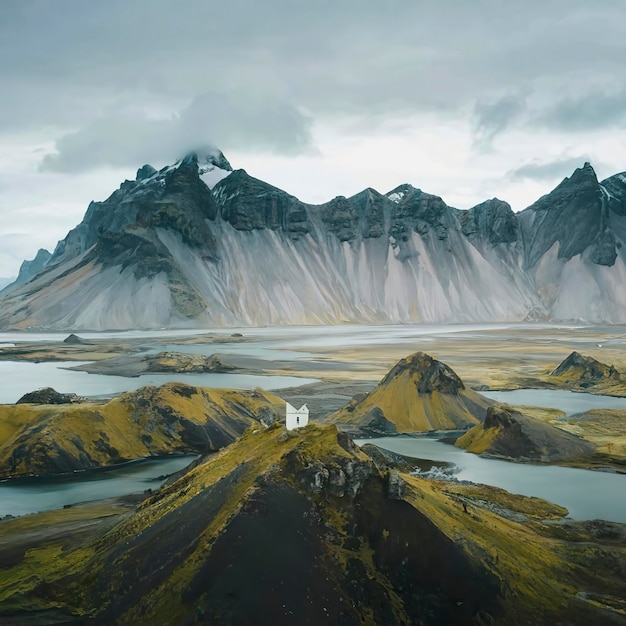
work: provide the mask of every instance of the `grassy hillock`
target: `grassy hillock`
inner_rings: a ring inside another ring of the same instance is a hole
[[[487,409],[493,402],[465,386],[451,368],[421,351],[399,361],[371,393],[357,396],[344,407],[327,418],[328,422],[337,424],[349,431],[370,435],[406,432],[419,432],[465,428],[481,422],[485,417]]]
[[[177,383],[170,383],[159,387],[145,387],[119,396],[107,402],[54,405],[38,404],[0,405],[0,478],[67,473],[72,471],[103,467],[143,457],[181,453],[214,451],[234,441],[245,429],[261,420],[270,423],[284,412],[284,403],[278,396],[262,390],[250,392],[199,388]]]
[[[570,459],[591,457],[595,450],[595,446],[579,437],[532,417],[525,415],[506,405],[498,405],[489,408],[484,423],[475,426],[456,441],[455,445],[476,454],[488,457],[517,461],[554,462]]]

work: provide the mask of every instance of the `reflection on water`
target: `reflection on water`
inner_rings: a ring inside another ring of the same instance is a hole
[[[95,472],[79,473],[63,478],[40,478],[22,479],[0,482],[0,517],[8,514],[16,516],[59,508],[67,504],[114,497],[142,492],[150,488],[154,489],[161,485],[166,475],[179,471],[195,459],[195,455],[181,456],[147,460],[128,464],[112,470]]]
[[[484,458],[428,437],[387,437],[356,441],[360,444],[372,443],[390,451],[411,457],[434,460],[451,463],[458,467],[457,479],[496,486],[517,494],[539,497],[566,507],[574,520],[597,519],[626,523],[626,476],[617,474],[561,467],[524,464]]]

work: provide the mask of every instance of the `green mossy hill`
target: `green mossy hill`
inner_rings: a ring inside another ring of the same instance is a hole
[[[262,421],[269,425],[284,412],[284,402],[273,394],[260,390],[250,392],[199,388],[177,383],[169,383],[160,387],[145,387],[119,396],[105,403],[87,403],[63,405],[0,405],[0,478],[23,476],[58,474],[108,466],[143,457],[182,453],[214,451],[232,442],[249,426]]]
[[[559,386],[577,390],[583,390],[602,393],[610,395],[626,395],[626,380],[615,367],[603,363],[593,358],[574,351],[553,370],[549,377],[550,382],[555,383]]]
[[[577,436],[534,418],[523,415],[511,407],[504,405],[489,407],[484,423],[477,425],[457,440],[455,445],[482,456],[524,462],[556,462],[568,459],[587,458],[593,454],[595,446]]]
[[[474,505],[485,493],[446,493],[446,485],[387,470],[376,463],[333,426],[311,425],[289,433],[276,423],[268,428],[258,425],[247,430],[242,437],[145,500],[134,513],[99,538],[67,550],[51,541],[14,558],[11,568],[0,569],[0,616],[27,618],[50,611],[93,624],[286,624],[359,626],[363,624],[431,626],[553,624],[614,624],[620,609],[606,608],[612,598],[624,597],[626,585],[619,572],[626,564],[624,543],[603,544],[597,540],[566,543],[553,526],[545,527],[537,520],[523,524]],[[598,575],[586,565],[590,557],[612,551]],[[595,592],[593,602],[585,599],[587,590]],[[460,497],[471,503],[466,513]]]
[[[465,428],[481,422],[485,417],[487,409],[493,402],[468,388],[450,367],[422,352],[417,352],[399,361],[371,393],[357,395],[344,407],[326,419],[331,423],[336,423],[347,431],[367,435],[392,434],[402,432],[419,432]]]

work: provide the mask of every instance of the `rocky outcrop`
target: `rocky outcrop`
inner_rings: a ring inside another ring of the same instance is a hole
[[[47,249],[39,249],[35,257],[31,260],[26,260],[21,264],[17,278],[11,284],[16,286],[24,284],[28,282],[38,274],[43,271],[52,258],[52,254]]]
[[[271,230],[285,232],[290,239],[296,241],[311,231],[311,227],[306,206],[296,198],[279,189],[250,176],[243,170],[237,170],[216,185],[214,194],[219,206],[220,217],[238,231],[246,231],[270,229]]]
[[[73,393],[60,393],[50,387],[48,387],[24,394],[15,404],[71,404],[85,402],[88,399]]]
[[[594,170],[588,162],[578,169],[551,192],[522,212],[519,217],[526,245],[525,250],[525,262],[527,267],[534,267],[554,244],[558,243],[558,258],[568,260],[589,250],[593,251],[603,239],[605,231],[609,224],[608,208],[603,201],[603,194]],[[605,260],[604,265],[613,265],[617,254],[613,246],[612,254]]]
[[[604,395],[626,396],[626,378],[614,366],[605,364],[591,357],[579,353],[574,351],[555,368],[545,380],[550,384],[562,388]]]
[[[63,340],[64,345],[65,344],[74,345],[81,345],[89,343],[87,342],[77,335],[73,333],[69,335]]]
[[[184,354],[172,352],[161,352],[145,359],[147,366],[147,371],[158,373],[224,373],[233,371],[236,367],[223,363],[219,355],[202,355]]]
[[[472,208],[461,214],[460,220],[463,233],[473,242],[487,242],[492,245],[516,243],[519,239],[519,225],[517,217],[511,208],[509,204],[496,198],[494,198]]]
[[[583,355],[578,352],[574,351],[550,374],[554,377],[565,377],[582,387],[594,385],[604,381],[613,381],[617,382],[621,380],[621,374],[611,365],[607,365],[591,357]]]
[[[357,395],[344,407],[327,418],[328,422],[334,423],[351,432],[366,436],[372,436],[405,432],[421,432],[433,430],[447,430],[465,428],[483,420],[492,401],[467,388],[453,370],[445,364],[422,352],[417,352],[399,361],[388,373],[371,393]]]
[[[427,354],[422,352],[417,352],[399,361],[388,373],[379,384],[386,386],[393,383],[395,379],[408,377],[413,379],[419,394],[431,394],[436,391],[446,394],[453,394],[465,389],[465,385],[450,367]]]
[[[588,457],[596,450],[594,445],[576,436],[536,419],[526,416],[506,405],[489,407],[484,423],[477,425],[456,441],[455,445],[486,457],[522,462],[555,462]]]

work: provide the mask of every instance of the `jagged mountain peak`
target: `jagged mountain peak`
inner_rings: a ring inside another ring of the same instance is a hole
[[[576,169],[572,174],[572,175],[566,178],[562,181],[561,185],[566,184],[570,185],[573,184],[580,184],[584,182],[588,184],[593,184],[597,185],[598,181],[596,173],[590,162],[586,161],[582,167]]]
[[[597,265],[612,266],[617,258],[616,241],[610,225],[610,216],[605,200],[606,193],[598,181],[595,171],[587,161],[581,168],[577,168],[571,176],[563,180],[554,190],[537,201],[519,214],[520,220],[526,241],[525,259],[527,267],[534,267],[545,254],[555,246],[557,258],[567,260],[584,254],[585,258]]]
[[[140,181],[148,179],[157,174],[157,170],[149,164],[146,164],[137,170],[136,181]]]
[[[454,209],[441,198],[406,183],[383,195],[370,187],[348,198],[341,196],[321,205],[306,204],[283,190],[232,167],[217,147],[192,151],[160,171],[147,164],[103,202],[91,202],[83,220],[57,247],[51,258],[25,288],[7,287],[0,302],[0,325],[16,327],[34,326],[82,329],[178,326],[193,323],[246,325],[351,321],[444,322],[525,320],[529,315],[555,319],[578,319],[616,322],[624,319],[626,297],[617,287],[625,265],[626,220],[626,173],[599,183],[591,165],[586,163],[552,191],[520,214],[515,214],[508,203],[494,197],[468,210]],[[577,296],[582,283],[595,295],[585,300]],[[149,308],[136,294],[143,288],[146,301],[157,303]],[[608,273],[603,270],[617,264],[619,269]],[[120,295],[120,284],[126,285],[127,293]]]
[[[516,243],[519,238],[519,226],[517,217],[509,204],[506,202],[494,197],[475,206],[461,214],[460,220],[463,233],[476,245],[486,241],[492,245]]]
[[[197,163],[200,174],[204,173],[202,170],[208,171],[212,167],[216,167],[222,170],[230,172],[233,171],[231,164],[217,147],[211,145],[189,151],[180,161],[182,163]]]
[[[436,199],[444,203],[440,196],[428,193],[419,188],[417,188],[408,183],[403,183],[384,195],[390,200],[396,203],[404,203],[411,200],[422,199]]]
[[[137,172],[135,181],[144,184],[150,182],[156,182],[163,185],[166,179],[179,169],[189,170],[197,173],[201,180],[211,189],[221,180],[234,170],[230,163],[219,149],[213,146],[207,146],[202,148],[191,150],[173,164],[164,167],[158,171],[150,164],[143,165]]]

